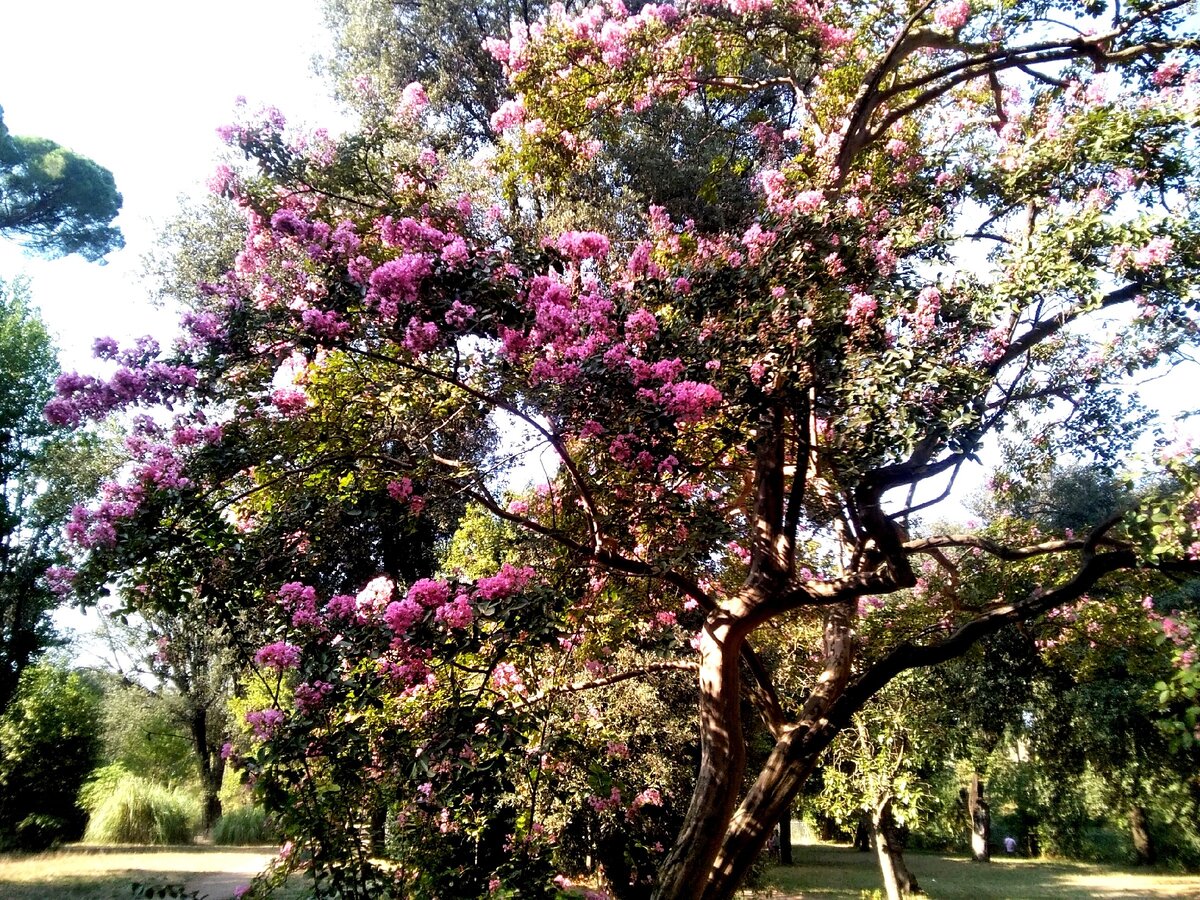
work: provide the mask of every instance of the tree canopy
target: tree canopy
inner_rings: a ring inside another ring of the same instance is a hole
[[[77,253],[90,261],[96,261],[125,245],[119,229],[111,224],[120,211],[122,200],[111,171],[47,138],[11,135],[3,120],[3,111],[0,107],[0,235],[15,237],[34,253],[54,257]]]
[[[1006,520],[936,530],[918,520],[994,436],[1012,448],[993,490],[1014,496],[1055,456],[1075,454],[1117,467],[1151,419],[1129,390],[1129,375],[1180,359],[1194,340],[1199,266],[1196,51],[1183,2],[1111,6],[1020,2],[980,9],[966,2],[838,5],[731,0],[680,6],[558,8],[487,43],[512,92],[488,123],[501,138],[492,157],[449,142],[421,84],[408,84],[387,113],[346,138],[290,132],[277,109],[245,117],[224,132],[251,165],[222,171],[215,186],[244,210],[248,236],[229,273],[206,284],[176,347],[96,341],[111,375],[65,374],[46,416],[69,425],[144,406],[127,443],[134,460],[94,505],[77,507],[69,530],[83,555],[74,586],[86,598],[119,573],[126,602],[254,607],[266,706],[249,711],[239,761],[291,819],[331,888],[349,897],[428,892],[549,896],[592,853],[570,857],[571,836],[635,835],[607,888],[622,897],[730,898],[833,738],[894,677],[960,656],[982,637],[1082,600],[1101,584],[1195,572],[1200,548],[1197,458],[1185,447],[1162,457],[1173,477],[1131,509],[1079,533]],[[638,124],[735,100],[743,113],[728,120],[748,198],[719,216],[683,217],[658,204],[604,232],[560,227],[579,180],[616,185],[611,161]],[[586,697],[640,679],[696,701],[696,775],[685,789],[668,771],[622,769],[620,741],[602,744],[606,709]],[[466,512],[520,535],[489,570],[437,567],[435,556]],[[391,805],[400,867],[357,879],[345,867],[371,864],[348,843],[372,797]],[[348,540],[325,514],[396,518],[406,545]],[[238,566],[261,538],[280,551],[270,567]],[[504,478],[518,457],[539,473],[529,486]],[[747,700],[758,714],[765,746],[751,746]],[[379,575],[348,590],[367,562]]]

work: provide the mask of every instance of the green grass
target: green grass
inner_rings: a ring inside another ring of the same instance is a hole
[[[930,900],[1117,900],[1152,900],[1156,898],[1200,898],[1200,876],[1121,868],[1098,864],[1004,858],[997,858],[990,864],[979,864],[963,858],[922,852],[905,853],[906,862]],[[788,900],[840,898],[856,899],[883,889],[875,854],[856,852],[849,848],[825,845],[807,845],[794,847],[795,867],[769,869],[767,885],[757,896]]]
[[[0,898],[10,900],[130,900],[132,881],[200,886],[206,876],[238,875],[243,882],[267,863],[273,852],[260,848],[244,850],[204,847],[142,848],[129,847],[107,852],[80,848],[35,855],[0,855]],[[976,864],[961,858],[915,852],[905,856],[931,900],[1161,900],[1200,897],[1200,877],[1091,864],[1002,858],[989,865]],[[823,844],[795,847],[796,867],[770,869],[771,886],[756,893],[757,897],[779,900],[826,900],[831,897],[859,900],[863,893],[882,889],[874,855]],[[295,876],[278,900],[301,900],[307,893]],[[221,894],[208,891],[214,900]]]
[[[133,881],[163,886],[173,884],[197,887],[212,900],[220,900],[233,892],[208,890],[204,883],[205,879],[226,877],[229,882],[245,883],[272,858],[275,850],[261,847],[248,850],[202,847],[124,847],[99,849],[75,848],[35,855],[0,854],[0,898],[10,900],[130,900]],[[281,900],[299,900],[307,894],[298,876],[276,896]]]

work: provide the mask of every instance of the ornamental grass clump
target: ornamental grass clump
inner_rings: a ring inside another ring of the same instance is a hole
[[[168,788],[132,774],[126,774],[110,782],[111,788],[108,792],[93,791],[84,800],[85,805],[93,804],[84,837],[84,843],[109,844],[151,844],[162,845],[190,843],[200,814],[199,802],[183,790]]]
[[[255,806],[245,806],[227,811],[215,823],[212,830],[212,841],[215,845],[226,846],[239,846],[272,843],[277,840],[276,830],[263,809]]]

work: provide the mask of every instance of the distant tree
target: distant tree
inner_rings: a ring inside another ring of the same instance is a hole
[[[3,111],[0,107],[0,235],[15,237],[34,253],[52,258],[76,253],[94,262],[125,245],[120,229],[111,224],[120,211],[122,200],[111,172],[88,158],[75,153],[46,138],[13,136],[3,122]]]
[[[793,92],[781,89],[754,94],[725,90],[715,85],[698,85],[696,103],[658,105],[606,132],[591,166],[564,166],[552,153],[541,157],[546,169],[531,179],[506,179],[500,187],[509,202],[536,212],[537,228],[545,232],[592,227],[631,236],[639,235],[646,204],[662,205],[676,220],[691,219],[703,227],[730,228],[752,211],[752,171],[771,157],[773,144],[756,136],[755,127],[768,119],[793,123],[798,114]],[[503,151],[501,107],[510,94],[504,67],[493,54],[495,36],[509,32],[528,35],[555,6],[578,12],[584,3],[551,4],[545,0],[435,0],[326,0],[326,20],[337,43],[322,63],[338,95],[374,126],[408,104],[404,90],[419,81],[439,111],[431,143],[478,166],[473,154]],[[633,1],[625,5],[635,12],[647,4]]]

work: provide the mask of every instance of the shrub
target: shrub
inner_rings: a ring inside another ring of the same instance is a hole
[[[26,669],[21,676],[16,696],[0,717],[0,849],[43,849],[58,841],[76,839],[81,832],[85,815],[76,805],[76,796],[87,772],[93,767],[96,753],[97,692],[77,674],[48,661]]]
[[[198,801],[182,791],[169,789],[134,775],[124,775],[116,781],[108,795],[101,800],[91,815],[84,836],[85,843],[103,843],[179,844],[190,842],[200,814]]]
[[[243,845],[271,843],[277,839],[276,830],[268,819],[264,810],[255,806],[245,806],[227,811],[217,820],[212,830],[212,842],[217,845]]]

